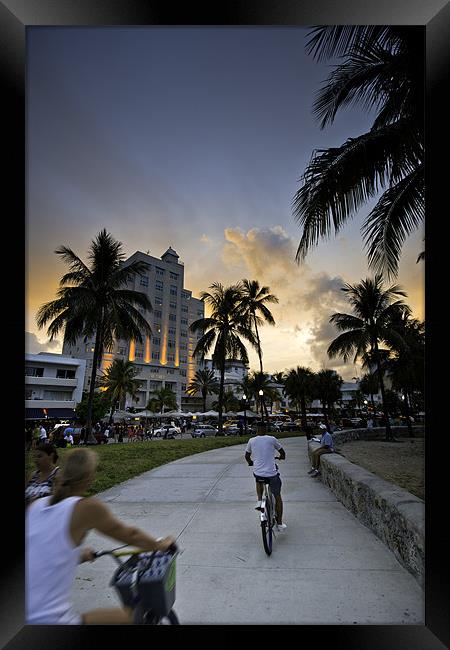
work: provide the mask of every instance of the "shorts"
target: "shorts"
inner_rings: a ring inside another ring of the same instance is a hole
[[[282,483],[279,473],[274,476],[270,477],[265,477],[259,476],[255,474],[254,475],[256,482],[265,483],[269,484],[272,492],[274,496],[280,496]]]

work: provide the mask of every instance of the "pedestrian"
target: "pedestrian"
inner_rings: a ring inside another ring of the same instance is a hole
[[[308,473],[313,477],[317,477],[320,473],[319,467],[320,465],[320,459],[321,455],[334,452],[334,448],[333,439],[331,434],[327,428],[323,431],[320,443],[320,447],[311,452],[311,462],[312,466],[310,471]]]
[[[99,499],[84,496],[95,477],[98,459],[94,451],[83,448],[70,451],[66,458],[64,467],[58,475],[53,495],[38,499],[28,506],[26,513],[26,540],[25,573],[26,597],[26,624],[37,625],[122,624],[133,624],[133,610],[129,607],[95,609],[80,615],[72,609],[70,594],[74,584],[77,564],[96,559],[93,549],[81,547],[88,532],[94,531],[125,544],[134,546],[143,551],[167,551],[175,542],[174,537],[156,539],[134,525],[130,526],[115,517],[106,504]]]
[[[25,504],[27,505],[35,499],[50,495],[52,491],[54,482],[59,468],[56,464],[58,457],[56,449],[51,443],[39,443],[33,452],[34,461],[37,469],[29,476],[25,489]]]
[[[254,470],[253,474],[256,481],[257,504],[256,509],[261,510],[263,490],[264,483],[269,483],[272,492],[275,497],[275,510],[277,525],[277,530],[281,532],[285,530],[287,526],[283,521],[283,503],[281,495],[281,488],[282,484],[277,465],[275,463],[275,451],[279,451],[279,459],[284,460],[286,456],[285,452],[280,443],[275,437],[266,434],[266,425],[262,422],[258,422],[256,427],[257,435],[249,439],[245,453],[245,458],[249,466],[253,466]]]
[[[45,442],[47,438],[47,432],[45,428],[42,423],[41,423],[39,431],[39,442]]]

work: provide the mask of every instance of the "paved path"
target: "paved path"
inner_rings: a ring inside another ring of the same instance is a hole
[[[424,594],[415,580],[378,538],[349,512],[320,481],[309,477],[305,437],[282,440],[288,458],[280,464],[287,531],[277,536],[272,555],[268,558],[263,549],[258,514],[254,509],[256,498],[252,473],[243,458],[244,444],[189,456],[146,473],[99,494],[116,515],[147,530],[155,536],[175,535],[183,551],[177,561],[177,591],[175,607],[182,624],[424,624]],[[116,605],[119,601],[109,582],[116,565],[112,558],[104,557],[91,564],[79,566],[73,597],[77,610],[82,611],[96,607]],[[115,547],[106,538],[90,533],[85,543],[99,549]]]

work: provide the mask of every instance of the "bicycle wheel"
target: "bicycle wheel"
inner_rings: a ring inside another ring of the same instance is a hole
[[[261,522],[262,536],[263,540],[263,544],[266,554],[270,556],[272,552],[272,543],[273,539],[272,528],[272,520],[273,516],[271,504],[270,499],[266,499],[265,504],[265,508],[266,520]]]
[[[161,619],[160,624],[164,624],[179,625],[180,623],[178,617],[173,609],[167,615]],[[166,624],[165,621],[169,621]]]

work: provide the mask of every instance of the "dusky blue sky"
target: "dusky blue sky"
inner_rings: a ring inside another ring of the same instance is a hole
[[[67,244],[84,259],[91,240],[104,227],[123,243],[127,255],[141,249],[159,257],[171,244],[185,263],[186,286],[196,295],[213,281],[230,282],[253,276],[271,287],[281,300],[274,312],[278,327],[263,329],[267,370],[274,371],[297,365],[340,367],[340,361],[329,363],[323,353],[333,333],[327,321],[333,311],[346,310],[338,289],[345,282],[356,282],[369,274],[359,228],[374,203],[369,204],[335,237],[319,245],[300,268],[292,260],[302,232],[293,220],[291,202],[313,150],[338,145],[370,128],[371,116],[358,107],[340,112],[332,126],[321,131],[312,113],[313,97],[337,61],[318,63],[304,52],[308,27],[210,27],[36,28],[27,29],[27,324],[31,349],[60,349],[60,343],[47,346],[45,332],[38,332],[33,320],[39,305],[53,299],[65,267],[53,252],[59,244]],[[406,289],[417,316],[423,317],[423,266],[414,264],[422,245],[420,231],[405,246],[398,280]]]

